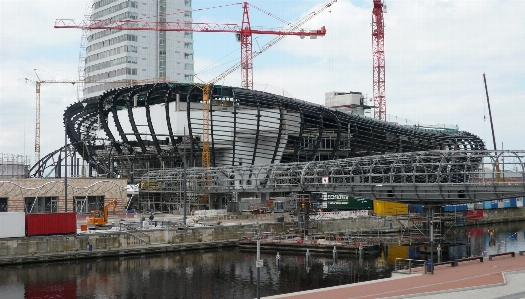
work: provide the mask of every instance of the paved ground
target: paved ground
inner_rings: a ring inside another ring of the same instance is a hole
[[[422,274],[421,268],[418,273],[409,275],[403,274],[398,274],[391,278],[380,280],[334,287],[275,296],[265,298],[311,299],[324,298],[338,299],[357,298],[369,299],[376,298],[442,298],[447,297],[447,299],[462,298],[525,298],[525,256],[520,256],[516,253],[515,257],[508,256],[496,257],[490,262],[487,257],[484,262],[475,261],[461,262],[457,268],[446,265],[437,266],[433,274]]]

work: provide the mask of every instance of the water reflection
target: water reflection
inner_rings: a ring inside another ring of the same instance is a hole
[[[256,254],[239,252],[236,248],[214,251],[203,251],[83,261],[28,265],[12,267],[3,267],[0,279],[0,293],[3,298],[192,298],[254,298],[256,294],[257,271],[255,265]],[[420,259],[426,258],[419,248],[404,246],[397,244],[389,244],[388,251],[379,256],[358,258],[332,255],[324,257],[312,255],[307,259],[306,253],[298,256],[280,254],[277,264],[277,254],[260,254],[265,263],[261,271],[260,296],[266,296],[359,282],[391,276],[393,261],[398,257]],[[470,251],[472,255],[489,254],[499,252],[525,250],[525,239],[524,222],[478,227],[461,228],[454,232],[457,243],[471,244],[451,247],[444,253],[443,260],[466,256]],[[492,229],[495,233],[487,234]]]

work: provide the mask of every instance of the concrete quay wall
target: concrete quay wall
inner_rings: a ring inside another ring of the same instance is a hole
[[[203,249],[207,243],[222,242],[230,243],[234,240],[239,240],[244,237],[253,237],[258,224],[260,233],[264,235],[273,233],[291,236],[296,232],[296,225],[291,222],[258,222],[266,219],[249,219],[250,223],[242,222],[225,225],[189,228],[185,230],[170,228],[156,228],[128,231],[118,231],[114,230],[82,232],[78,234],[66,235],[40,236],[0,239],[0,264],[13,263],[17,257],[32,257],[52,254],[57,255],[74,252],[87,252],[90,244],[93,252],[108,251],[120,251],[119,255],[136,254],[137,249],[142,249],[138,252],[146,253],[150,251],[154,252],[161,246],[164,251]],[[350,234],[384,229],[395,230],[407,224],[406,218],[384,217],[364,217],[360,218],[312,221],[309,226],[314,228],[311,233],[325,234],[346,232]],[[471,224],[496,223],[525,220],[525,209],[507,209],[503,210],[484,210],[484,219],[466,223]],[[23,259],[18,258],[18,263],[29,262],[35,262],[31,258]],[[185,246],[188,244],[202,244],[197,246]],[[157,248],[151,251],[147,248]],[[88,257],[93,255],[87,253]]]
[[[0,258],[6,257],[58,253],[73,251],[86,251],[91,244],[91,250],[122,249],[157,245],[161,244],[172,245],[192,243],[205,243],[209,242],[238,240],[244,237],[254,237],[256,229],[256,222],[243,224],[190,228],[185,230],[169,228],[155,228],[132,231],[90,231],[72,235],[32,236],[34,237],[0,239]],[[326,220],[311,223],[318,228],[313,232],[324,233],[363,229],[377,229],[386,221],[378,218],[362,218],[360,219],[350,219]],[[296,226],[292,222],[274,223],[259,223],[259,230],[263,236],[270,233],[281,234],[291,233]]]
[[[505,209],[483,210],[483,218],[476,220],[467,220],[464,225],[480,225],[498,223],[502,223],[518,221],[525,221],[525,208],[509,208]]]

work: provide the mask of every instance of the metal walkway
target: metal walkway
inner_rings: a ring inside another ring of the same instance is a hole
[[[186,182],[188,189],[209,194],[239,192],[304,192],[315,191],[342,192],[364,197],[408,203],[435,205],[472,202],[490,199],[499,199],[525,196],[525,151],[478,151],[463,150],[459,151],[431,151],[393,154],[315,162],[207,168],[193,168],[186,170],[186,176],[182,169],[150,171],[143,176],[142,181],[156,182],[143,191],[165,193],[179,193]]]

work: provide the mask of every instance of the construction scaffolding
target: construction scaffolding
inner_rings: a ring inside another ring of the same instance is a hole
[[[30,164],[30,160],[29,156],[18,155],[8,154],[0,154],[0,180],[7,179],[27,178],[29,173]]]
[[[430,227],[433,226],[433,239],[436,244],[455,243],[455,234],[452,232],[459,227],[463,227],[466,218],[464,213],[460,212],[439,212],[433,214],[431,221],[429,213],[408,214],[408,227],[409,245],[427,244],[430,240]]]

